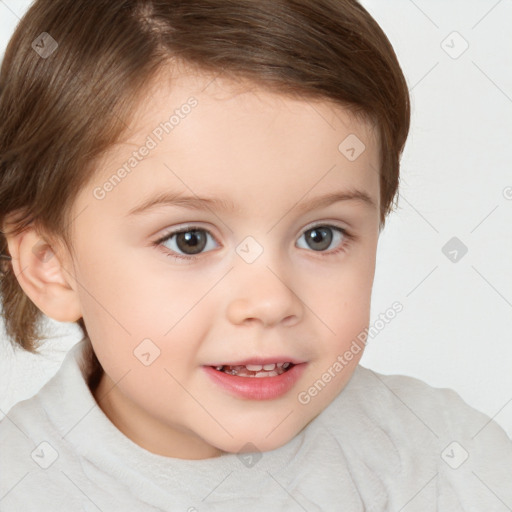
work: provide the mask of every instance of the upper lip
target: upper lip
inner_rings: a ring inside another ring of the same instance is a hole
[[[275,363],[282,363],[289,362],[295,365],[304,362],[296,358],[289,356],[272,356],[268,357],[257,357],[249,358],[239,361],[230,361],[232,362],[224,361],[219,363],[206,365],[209,366],[235,366],[258,365],[263,365]]]

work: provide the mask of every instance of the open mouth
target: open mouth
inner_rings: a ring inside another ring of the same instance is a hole
[[[288,362],[280,362],[278,363],[273,363],[262,365],[235,365],[237,366],[223,365],[212,367],[216,370],[234,376],[255,378],[272,377],[280,375],[290,370],[295,364]]]
[[[271,400],[276,399],[289,392],[298,382],[307,366],[306,362],[295,360],[295,362],[287,361],[288,357],[274,358],[282,361],[278,362],[252,361],[247,359],[245,364],[235,361],[230,364],[221,364],[205,365],[203,369],[215,385],[224,391],[238,398],[253,400]]]

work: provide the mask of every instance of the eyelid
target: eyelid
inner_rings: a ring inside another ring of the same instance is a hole
[[[196,230],[204,231],[211,235],[214,240],[218,243],[220,243],[216,236],[208,228],[193,223],[189,224],[185,224],[181,227],[174,228],[170,228],[163,233],[154,243],[160,243],[168,238],[172,235],[176,235],[185,232]],[[346,236],[353,236],[350,229],[338,223],[340,221],[330,220],[328,219],[324,221],[314,221],[301,228],[298,235],[301,235],[313,228],[323,226],[329,226],[338,228],[346,234]]]
[[[172,238],[172,236],[191,231],[203,231],[211,236],[216,243],[220,245],[220,243],[217,238],[210,229],[194,224],[189,225],[184,225],[183,227],[175,228],[171,228],[158,238],[154,243],[159,244],[167,240]]]
[[[344,231],[349,231],[349,228],[344,226],[340,221],[327,219],[326,220],[320,221],[316,221],[309,223],[304,227],[302,228],[300,232],[301,234],[307,231],[316,227],[325,226],[335,227],[340,229]]]

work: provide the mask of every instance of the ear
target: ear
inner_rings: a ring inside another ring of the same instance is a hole
[[[69,258],[64,259],[64,252],[60,250],[62,261],[60,261],[50,244],[30,226],[20,234],[15,236],[6,234],[9,252],[12,258],[12,265],[13,271],[22,289],[35,305],[47,316],[60,322],[74,322],[82,317],[79,299],[74,281],[70,273],[73,269],[68,266],[72,264]]]

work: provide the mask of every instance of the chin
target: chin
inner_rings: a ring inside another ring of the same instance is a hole
[[[214,446],[223,452],[232,453],[265,452],[277,449],[289,442],[302,428],[296,430],[284,429],[278,433],[282,427],[277,426],[276,430],[269,435],[271,428],[267,428],[268,422],[261,422],[256,429],[252,426],[251,431],[240,432],[242,433],[231,432],[234,438],[225,439],[221,442],[213,443]]]

